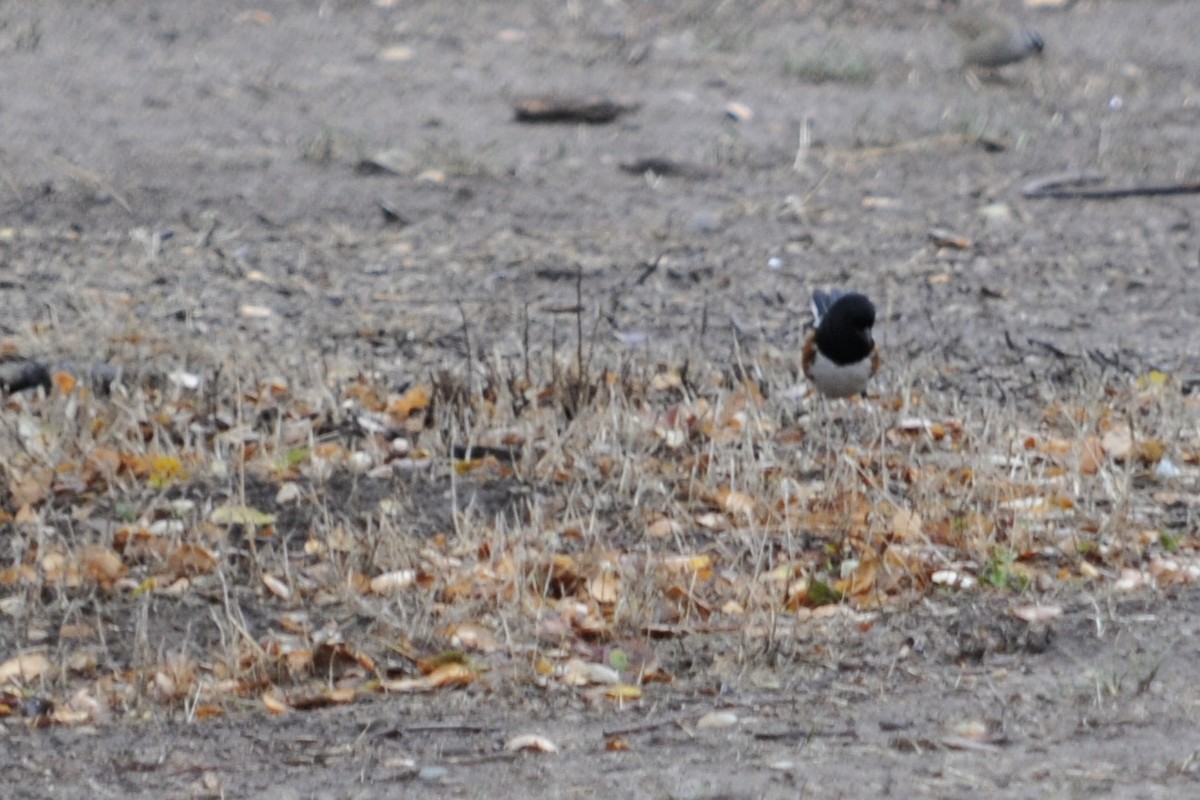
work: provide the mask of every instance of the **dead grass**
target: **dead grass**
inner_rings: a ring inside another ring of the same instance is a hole
[[[8,532],[0,608],[12,622],[2,640],[6,712],[66,723],[169,710],[194,719],[257,706],[274,712],[346,702],[384,691],[427,691],[466,684],[574,687],[597,700],[631,700],[671,676],[657,643],[731,632],[739,637],[738,664],[767,656],[813,618],[846,615],[869,628],[876,610],[908,606],[931,594],[1000,592],[1043,602],[1075,587],[1107,582],[1129,590],[1193,581],[1198,567],[1189,498],[1200,464],[1195,402],[1159,373],[1137,379],[1092,373],[1065,399],[1021,410],[986,407],[919,391],[904,374],[864,402],[830,403],[795,397],[787,365],[623,362],[603,367],[601,355],[580,347],[569,357],[472,363],[473,381],[449,371],[396,392],[373,376],[295,386],[273,378],[184,389],[180,381],[119,386],[105,397],[61,374],[49,396],[10,396],[3,421],[4,522]]]
[[[784,75],[797,78],[807,83],[816,84],[832,83],[839,84],[868,84],[876,79],[879,69],[861,52],[843,43],[833,42],[817,47],[812,47],[788,56],[783,66]]]

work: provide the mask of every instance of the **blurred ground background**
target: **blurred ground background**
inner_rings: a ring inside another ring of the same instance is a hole
[[[1092,201],[1023,198],[1026,182],[1058,173],[1103,173],[1114,186],[1195,180],[1200,170],[1200,6],[1188,1],[1081,0],[1064,8],[998,4],[1041,31],[1047,54],[977,83],[964,75],[940,6],[931,0],[659,3],[213,2],[10,3],[0,7],[0,328],[11,351],[52,361],[66,359],[314,384],[354,369],[376,371],[398,385],[440,369],[463,370],[470,337],[482,358],[515,360],[572,342],[577,278],[600,361],[765,363],[784,373],[800,341],[812,286],[851,286],[871,294],[881,311],[876,333],[887,359],[878,391],[935,393],[1019,427],[1052,400],[1095,390],[1097,373],[1132,378],[1159,369],[1185,397],[1200,383],[1200,233],[1195,195]],[[1196,598],[1191,590],[1125,598],[1099,586],[1055,598],[1066,610],[1050,651],[1014,640],[997,662],[963,668],[945,620],[993,619],[993,600],[932,600],[888,615],[864,637],[849,623],[813,627],[822,662],[759,664],[738,677],[734,702],[753,723],[714,735],[666,725],[631,753],[603,753],[601,732],[633,723],[550,695],[409,697],[276,720],[257,713],[194,726],[156,717],[92,729],[5,727],[4,770],[15,797],[190,796],[220,792],[243,797],[591,796],[597,791],[659,797],[1030,796],[1180,797],[1194,793]],[[513,120],[518,98],[547,93],[606,96],[638,107],[609,125],[524,125]],[[723,686],[711,671],[678,679],[643,716],[658,719],[713,705]],[[545,731],[565,749],[558,757],[488,761],[490,742],[530,727]],[[982,718],[1006,732],[1002,742],[948,749],[938,735],[957,719]],[[620,165],[654,156],[694,166],[686,175],[631,174]],[[930,243],[931,228],[969,239],[966,250]],[[449,720],[464,729],[404,732],[405,725]],[[1195,442],[1195,415],[1180,419],[1179,439]],[[899,652],[921,653],[897,668]]]

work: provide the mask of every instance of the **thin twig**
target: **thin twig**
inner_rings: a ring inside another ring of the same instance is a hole
[[[584,371],[583,346],[583,332],[582,315],[583,311],[582,296],[582,264],[576,264],[576,309],[577,345],[577,371],[576,376],[579,381],[583,381]]]
[[[473,360],[469,324],[465,309],[461,300],[455,300],[456,304],[460,312],[464,336],[466,351],[467,375],[467,387],[468,403],[473,390]]]
[[[601,734],[605,737],[624,736],[648,732],[675,725],[679,725],[696,715],[688,714],[686,715],[678,715],[661,719],[618,728],[603,729]]]
[[[1030,345],[1038,347],[1043,349],[1060,359],[1075,358],[1077,357],[1063,350],[1050,342],[1034,338],[1028,338],[1027,341]]]
[[[475,724],[447,722],[443,723],[431,722],[400,726],[398,730],[406,734],[421,732],[451,732],[474,733],[488,733],[498,729],[493,726]]]
[[[1156,185],[1152,184],[1105,188],[1095,186],[1105,180],[1104,176],[1088,173],[1056,175],[1029,182],[1022,189],[1023,197],[1030,198],[1076,199],[1105,200],[1135,197],[1168,196],[1200,193],[1200,182],[1193,181]]]
[[[529,306],[527,301],[523,308],[523,356],[524,376],[527,386],[532,386],[530,359],[530,329]]]
[[[131,204],[110,182],[106,181],[98,175],[74,164],[61,156],[53,156],[47,159],[49,164],[77,182],[89,187],[98,194],[106,194],[128,214],[133,215]]]
[[[958,134],[943,134],[898,142],[894,144],[860,148],[831,153],[834,157],[839,156],[850,162],[875,158],[894,154],[925,150],[939,150],[949,145],[961,144],[977,146],[992,152],[1006,150],[1006,145],[1002,142],[976,135]]]
[[[660,253],[653,262],[643,263],[643,271],[635,281],[635,285],[643,285],[648,278],[657,270],[664,255]]]

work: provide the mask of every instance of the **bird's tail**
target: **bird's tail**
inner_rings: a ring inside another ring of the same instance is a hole
[[[815,290],[812,295],[811,306],[814,328],[820,326],[822,319],[836,301],[846,293],[844,291],[834,290],[828,292],[821,290]]]

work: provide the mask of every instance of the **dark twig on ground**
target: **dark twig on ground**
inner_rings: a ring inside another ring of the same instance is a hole
[[[577,98],[549,96],[521,98],[515,105],[515,118],[518,122],[531,123],[573,123],[602,124],[612,122],[622,115],[637,109],[638,104],[624,104],[607,98],[597,97]]]
[[[1167,196],[1200,193],[1200,183],[1196,181],[1154,185],[1139,185],[1105,188],[1096,185],[1106,180],[1104,176],[1090,173],[1075,173],[1049,176],[1029,182],[1022,189],[1023,196],[1030,198],[1077,199],[1105,200],[1132,197]]]

